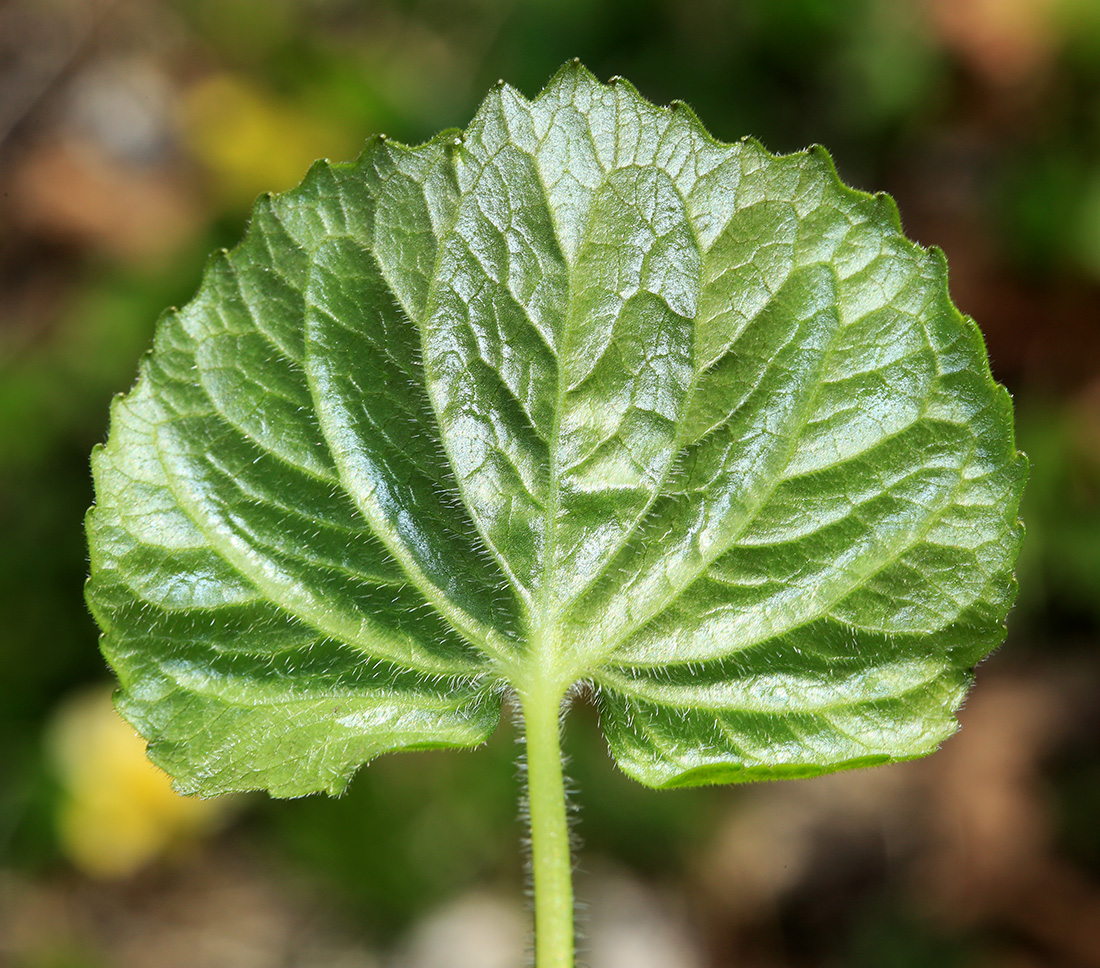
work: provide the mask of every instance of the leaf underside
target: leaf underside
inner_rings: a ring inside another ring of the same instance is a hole
[[[93,456],[97,498],[87,524],[93,565],[87,594],[122,687],[117,703],[183,793],[265,789],[280,797],[342,789],[359,765],[388,750],[479,745],[497,726],[502,694],[542,675],[592,683],[612,753],[628,775],[656,787],[804,775],[925,755],[950,734],[974,664],[1001,641],[1022,531],[1016,517],[1026,461],[1014,451],[1010,397],[992,379],[979,331],[950,304],[943,258],[904,239],[892,201],[843,187],[823,149],[776,158],[754,142],[716,143],[686,107],[656,108],[623,81],[604,84],[571,63],[531,102],[506,85],[492,90],[469,128],[412,148],[375,138],[353,164],[317,163],[297,190],[258,201],[244,242],[213,257],[194,301],[164,315],[134,390],[114,403],[110,438]]]

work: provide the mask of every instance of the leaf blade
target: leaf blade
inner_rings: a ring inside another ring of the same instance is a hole
[[[94,566],[89,597],[126,690],[121,703],[189,790],[250,782],[284,792],[339,788],[360,761],[390,749],[479,743],[493,727],[502,690],[565,674],[595,683],[612,753],[633,777],[656,786],[811,773],[925,754],[951,732],[973,665],[1002,639],[1022,532],[1016,517],[1027,464],[1013,447],[1010,399],[992,380],[979,331],[950,304],[943,258],[904,239],[892,202],[845,188],[823,150],[774,157],[754,142],[717,143],[685,107],[655,108],[625,82],[606,84],[568,64],[533,101],[504,86],[491,93],[465,135],[446,134],[416,149],[377,140],[350,166],[317,165],[297,191],[260,202],[242,247],[213,261],[194,303],[165,317],[139,386],[116,408],[109,444],[96,456],[97,506],[88,519]],[[357,708],[359,733],[325,710],[328,700]],[[293,740],[296,766],[280,773],[274,750]]]

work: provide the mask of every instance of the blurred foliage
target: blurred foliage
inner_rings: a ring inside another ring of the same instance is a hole
[[[1017,618],[1046,646],[1095,649],[1095,637],[1100,624],[1100,408],[1072,401],[1064,402],[1036,398],[1021,407],[1018,419],[1018,441],[1031,460],[1031,474],[1021,514],[1028,526],[1028,536],[1018,570],[1021,587]]]
[[[1060,833],[1058,847],[1068,856],[1076,858],[1091,874],[1094,879],[1100,879],[1100,826],[1095,822],[1100,813],[1100,763],[1094,745],[1081,746],[1062,754],[1051,768],[1057,794],[1055,802],[1057,827]]]
[[[859,912],[842,963],[847,968],[963,968],[978,961],[975,946],[956,939],[939,936],[925,924],[898,913],[897,898],[893,906],[879,899]]]
[[[108,399],[129,385],[159,312],[193,293],[206,252],[239,239],[251,197],[293,184],[314,157],[347,158],[374,131],[412,143],[467,120],[484,91],[500,76],[533,95],[565,59],[579,55],[600,77],[623,74],[652,100],[686,99],[720,139],[753,133],[775,151],[827,143],[848,182],[895,192],[908,227],[922,240],[947,248],[956,298],[985,327],[997,376],[1016,394],[1020,442],[1033,462],[1023,515],[1029,528],[1008,652],[1024,661],[1071,654],[1095,662],[1100,638],[1100,357],[1100,209],[1100,5],[1093,0],[694,0],[172,0],[107,4],[71,0],[25,1],[4,22],[0,46],[30,53],[0,61],[0,604],[6,619],[0,646],[0,864],[37,872],[63,864],[54,816],[69,794],[44,754],[43,728],[62,696],[105,675],[80,593],[87,565],[81,521],[91,497],[87,453],[104,436]],[[237,827],[260,850],[318,878],[386,935],[468,884],[517,882],[514,735],[507,727],[479,753],[384,758],[363,772],[341,800],[253,801]],[[587,847],[655,878],[677,878],[705,846],[738,792],[709,790],[653,794],[613,771],[582,702],[569,719],[568,741]],[[860,911],[838,943],[843,965],[975,964],[971,942],[939,938],[892,897]],[[1091,739],[1062,754],[1047,770],[1059,849],[1100,878],[1100,751]],[[51,964],[89,963],[59,951]]]

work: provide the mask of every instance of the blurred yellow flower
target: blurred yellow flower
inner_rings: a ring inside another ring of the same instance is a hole
[[[228,801],[182,797],[171,789],[169,776],[152,765],[145,756],[144,742],[113,708],[110,688],[101,687],[79,693],[64,702],[55,714],[47,730],[47,749],[62,789],[56,817],[58,835],[63,850],[76,866],[93,877],[122,877],[130,875],[172,849],[216,828],[227,814]]]
[[[185,93],[181,107],[181,128],[184,143],[194,158],[207,170],[222,201],[232,205],[248,204],[263,191],[284,191],[299,182],[315,158],[327,156],[339,161],[354,153],[358,143],[334,122],[290,103],[281,100],[236,75],[221,72],[198,82]]]

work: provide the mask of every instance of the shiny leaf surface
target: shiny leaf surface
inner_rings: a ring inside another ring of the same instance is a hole
[[[592,683],[613,755],[628,774],[654,787],[798,775],[925,755],[950,734],[974,664],[1000,642],[1012,594],[1025,460],[1014,451],[1010,398],[991,378],[980,334],[949,302],[943,258],[904,239],[892,201],[844,188],[822,149],[776,158],[754,142],[716,143],[686,107],[655,108],[625,82],[602,83],[569,64],[533,102],[504,85],[490,93],[470,127],[412,149],[376,138],[354,164],[316,164],[299,189],[259,201],[243,244],[212,259],[195,300],[164,315],[135,389],[114,404],[109,442],[94,454],[97,500],[88,524],[93,566],[88,598],[104,631],[103,650],[122,681],[119,705],[184,792],[265,788],[280,797],[342,788],[360,764],[385,751],[482,743],[498,723],[502,693],[541,681]]]

